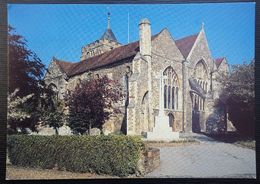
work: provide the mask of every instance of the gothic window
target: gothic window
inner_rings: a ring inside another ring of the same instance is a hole
[[[178,87],[176,87],[176,109],[178,109]]]
[[[202,87],[201,88],[205,90],[207,88],[206,84],[208,80],[208,74],[206,66],[203,60],[200,60],[196,65],[194,69],[194,77],[197,82],[198,80],[198,84]]]
[[[199,106],[200,104],[199,110],[202,110],[202,98],[200,96],[200,103]]]
[[[171,66],[167,67],[163,73],[164,76],[166,76],[164,80],[164,108],[169,109],[175,109],[178,105],[178,101],[176,101],[176,89],[178,89],[177,86],[179,86],[178,83],[178,78],[176,73]]]
[[[171,103],[171,88],[172,87],[168,86],[168,109],[170,107]],[[174,94],[173,93],[173,95],[174,95]]]
[[[169,121],[169,126],[172,127],[173,127],[174,121],[174,116],[170,113],[169,115],[168,113]]]
[[[174,109],[174,105],[175,101],[174,97],[175,97],[174,93],[175,89],[176,88],[172,87],[172,109]]]
[[[164,89],[164,108],[167,108],[167,102],[166,104],[167,100],[167,86],[165,84]]]

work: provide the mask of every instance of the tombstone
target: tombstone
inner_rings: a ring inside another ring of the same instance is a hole
[[[56,135],[55,130],[52,128],[48,126],[44,127],[42,127],[38,128],[38,135]]]
[[[72,132],[69,126],[64,125],[58,129],[59,135],[72,135]]]
[[[90,135],[100,135],[101,133],[100,129],[96,128],[92,128],[90,131]]]

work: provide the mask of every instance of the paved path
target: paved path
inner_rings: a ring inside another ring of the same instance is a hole
[[[193,137],[201,143],[198,145],[194,145],[175,147],[166,147],[160,148],[160,156],[161,162],[159,167],[151,173],[150,173],[145,177],[174,177],[183,178],[181,177],[189,178],[193,177],[200,178],[208,178],[206,177],[215,178],[256,178],[256,169],[255,152],[254,150],[240,147],[230,144],[216,141],[204,135],[198,134],[192,134],[192,138]]]

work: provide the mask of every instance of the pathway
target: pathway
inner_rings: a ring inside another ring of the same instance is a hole
[[[188,134],[182,136],[184,137],[191,137],[191,136],[201,143],[197,145],[192,145],[176,147],[164,147],[160,148],[160,156],[161,162],[159,167],[151,173],[150,173],[145,177],[168,177],[189,178],[193,177],[200,178],[255,178],[256,176],[256,171],[255,150],[240,147],[230,144],[216,141],[204,135],[191,133],[193,134]]]

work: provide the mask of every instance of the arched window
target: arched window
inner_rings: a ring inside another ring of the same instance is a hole
[[[165,84],[164,89],[164,108],[167,108],[167,86]]]
[[[174,109],[175,99],[174,100],[175,94],[174,96],[175,87],[172,87],[172,109]]]
[[[172,87],[168,86],[168,108],[170,108],[171,102],[171,88]]]
[[[176,101],[176,91],[178,84],[178,78],[176,73],[173,69],[172,67],[168,67],[164,70],[163,75],[167,77],[164,80],[164,108],[171,109],[175,109],[177,106],[178,101]]]
[[[174,126],[174,118],[173,114],[169,113],[171,114],[168,114],[169,120],[169,126],[172,127]]]
[[[178,109],[178,90],[179,90],[177,86],[176,88],[176,109]]]

